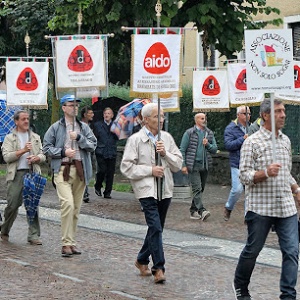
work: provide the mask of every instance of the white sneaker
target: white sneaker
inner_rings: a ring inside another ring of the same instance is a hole
[[[201,219],[201,215],[196,211],[192,213],[191,214],[190,218],[193,219],[201,220],[199,219]]]
[[[206,210],[202,211],[201,217],[204,222],[210,215],[210,212]]]

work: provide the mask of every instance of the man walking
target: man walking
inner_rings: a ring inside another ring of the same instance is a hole
[[[97,147],[95,152],[97,163],[97,167],[95,187],[95,192],[100,198],[102,195],[101,189],[103,186],[103,182],[105,179],[105,189],[103,194],[104,198],[111,199],[111,193],[113,184],[115,169],[117,153],[117,144],[118,138],[116,134],[110,131],[114,114],[111,108],[108,107],[104,109],[103,113],[104,121],[99,121],[94,124],[94,133],[97,139]]]
[[[23,198],[22,194],[23,190],[23,177],[31,168],[33,172],[41,173],[40,163],[45,161],[46,158],[42,151],[42,146],[40,137],[29,129],[29,113],[25,110],[20,110],[15,112],[14,116],[14,120],[16,127],[12,132],[5,137],[2,147],[3,158],[7,164],[7,173],[6,177],[7,185],[7,205],[4,211],[4,221],[1,227],[1,238],[4,242],[9,240],[9,233],[14,222],[18,214],[18,208],[23,204]],[[42,241],[40,239],[40,226],[38,212],[37,211],[32,223],[28,221],[29,225],[27,239],[30,244],[35,245],[42,245]]]
[[[248,236],[246,244],[239,258],[235,273],[234,284],[236,299],[241,300],[251,300],[248,288],[253,270],[258,256],[264,245],[272,224],[274,223],[282,255],[282,266],[280,282],[280,299],[284,299],[289,300],[296,299],[296,292],[295,287],[298,275],[298,256],[299,248],[298,225],[297,211],[293,194],[293,192],[299,205],[300,203],[300,189],[294,178],[291,175],[292,161],[291,146],[289,138],[281,132],[285,122],[285,110],[284,106],[280,100],[274,100],[275,128],[275,145],[272,141],[271,110],[271,103],[270,99],[266,99],[261,103],[260,112],[264,123],[260,130],[253,134],[245,141],[241,150],[240,173],[241,182],[246,186],[245,220],[248,228]],[[273,151],[276,157],[273,161]]]
[[[225,221],[228,221],[236,203],[242,194],[244,190],[244,188],[240,181],[239,176],[240,150],[245,140],[248,136],[247,129],[251,115],[249,107],[245,106],[237,107],[237,118],[233,121],[225,128],[224,137],[224,144],[225,148],[229,151],[229,157],[231,172],[231,188],[229,196],[224,208],[224,214],[223,216]]]
[[[84,106],[81,110],[81,122],[83,122],[87,124],[91,127],[92,121],[93,121],[94,113],[91,107],[87,106]],[[88,185],[86,185],[85,191],[84,193],[83,200],[86,204],[87,203],[89,202],[89,198]]]
[[[122,173],[130,180],[135,196],[139,200],[143,210],[148,228],[146,236],[142,247],[137,257],[135,265],[139,270],[142,276],[150,276],[153,274],[155,283],[161,283],[165,281],[165,262],[162,239],[162,234],[166,216],[173,194],[173,188],[174,186],[172,172],[178,172],[182,165],[182,156],[172,136],[165,131],[161,131],[161,140],[158,141],[158,125],[162,129],[164,118],[163,110],[160,108],[160,124],[158,121],[158,105],[154,103],[148,103],[142,109],[142,114],[144,125],[138,132],[129,137],[126,144],[120,168]],[[152,258],[153,265],[151,271],[148,267],[150,255]],[[158,164],[158,154],[161,158],[161,165]],[[158,180],[162,180],[159,186]],[[162,190],[158,190],[160,186]]]
[[[190,218],[204,221],[210,216],[210,212],[203,207],[202,197],[208,174],[208,170],[212,163],[212,159],[211,154],[215,154],[217,151],[217,144],[213,133],[210,129],[206,127],[207,121],[205,113],[199,113],[195,115],[195,126],[186,130],[182,138],[180,148],[183,158],[182,174],[190,174],[190,180],[192,188],[192,201],[190,209]]]
[[[51,167],[54,173],[54,181],[60,202],[61,211],[62,257],[69,257],[78,254],[82,253],[76,246],[76,238],[77,224],[83,197],[85,187],[92,175],[92,169],[90,153],[93,152],[96,146],[96,139],[90,128],[87,124],[77,120],[78,108],[80,99],[76,99],[73,95],[66,95],[61,98],[60,102],[64,115],[64,117],[52,125],[47,131],[44,137],[43,150],[46,155],[51,158]]]

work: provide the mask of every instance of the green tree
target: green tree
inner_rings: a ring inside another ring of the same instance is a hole
[[[130,64],[130,51],[131,49],[130,32],[121,32],[121,26],[132,27],[155,27],[157,19],[154,8],[158,0],[116,0],[112,1],[104,0],[87,0],[83,1],[69,0],[61,0],[54,17],[49,23],[49,28],[62,30],[66,33],[76,33],[77,25],[76,17],[80,6],[83,13],[83,21],[82,32],[87,33],[115,33],[115,37],[109,40],[109,75],[110,81],[114,83],[118,82],[125,83],[129,80]],[[242,49],[242,43],[244,36],[244,28],[262,28],[269,24],[277,25],[283,22],[281,19],[276,19],[266,22],[254,22],[252,17],[260,13],[268,15],[271,13],[280,14],[278,9],[267,6],[267,0],[237,0],[233,1],[229,0],[189,0],[179,1],[183,5],[179,8],[178,1],[170,0],[161,0],[162,7],[161,20],[160,25],[164,27],[168,26],[181,27],[185,26],[188,22],[194,22],[199,31],[203,31],[203,48],[206,49],[209,45],[213,45],[223,55],[232,58],[234,53]]]

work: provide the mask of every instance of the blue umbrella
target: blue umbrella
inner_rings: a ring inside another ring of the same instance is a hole
[[[23,184],[23,199],[25,208],[27,213],[27,217],[29,222],[32,223],[37,213],[37,209],[47,181],[47,179],[39,174],[34,172],[29,172],[24,175]]]

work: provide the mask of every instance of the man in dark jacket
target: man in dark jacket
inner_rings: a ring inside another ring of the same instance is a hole
[[[239,174],[240,150],[244,141],[248,136],[247,131],[251,114],[249,107],[245,106],[238,106],[237,109],[237,118],[233,121],[225,128],[224,135],[224,144],[225,148],[229,151],[229,156],[231,172],[231,190],[227,201],[225,205],[224,212],[224,220],[227,221],[229,220],[231,213],[234,208],[236,202],[237,202],[244,190],[244,188],[240,181]]]
[[[208,169],[211,164],[212,160],[211,154],[217,153],[217,145],[212,131],[206,127],[206,115],[203,113],[199,113],[195,115],[195,126],[186,130],[182,138],[180,148],[183,158],[182,174],[190,174],[190,178],[192,189],[192,201],[190,209],[191,219],[205,220],[210,216],[210,212],[203,207],[202,199],[202,195],[205,186],[208,173]]]
[[[104,179],[106,181],[105,189],[103,194],[104,198],[111,198],[111,193],[112,189],[115,170],[116,161],[117,153],[117,143],[118,139],[117,135],[110,131],[114,114],[111,108],[108,107],[104,109],[103,113],[104,121],[99,121],[94,124],[94,133],[97,139],[97,146],[95,152],[97,163],[97,169],[95,186],[95,192],[100,198],[102,195],[101,190]]]

